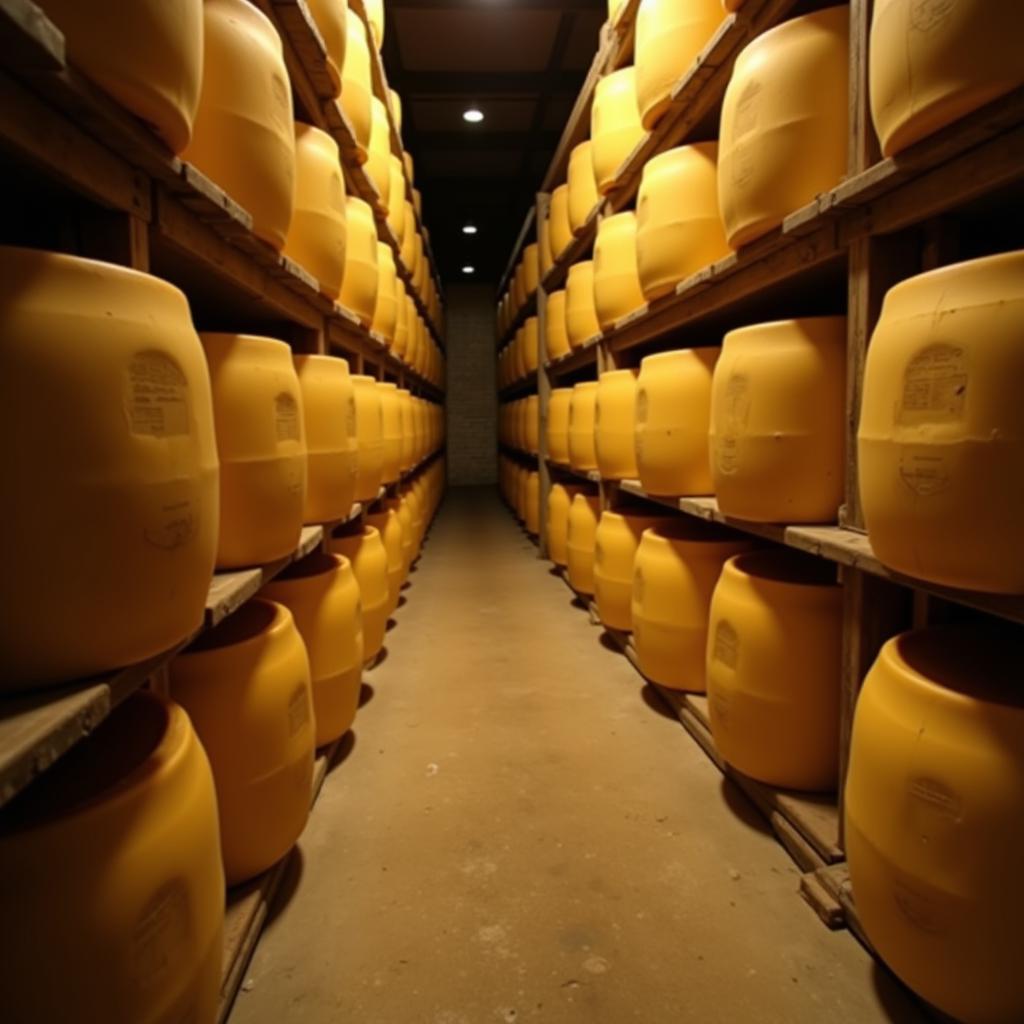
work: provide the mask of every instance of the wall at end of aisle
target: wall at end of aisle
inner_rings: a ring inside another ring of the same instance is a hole
[[[447,438],[448,482],[453,486],[493,485],[497,479],[496,433],[497,429],[496,352],[494,329],[494,291],[490,285],[447,285],[445,289],[447,332],[446,338],[447,370]]]

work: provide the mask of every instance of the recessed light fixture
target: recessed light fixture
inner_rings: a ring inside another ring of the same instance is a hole
[[[475,267],[468,265],[464,265],[462,269],[463,274],[470,275],[475,273]]]
[[[470,107],[464,111],[462,116],[465,121],[471,123],[478,123],[484,121],[484,115],[482,111],[474,107]]]
[[[462,233],[466,235],[473,235],[477,234],[478,230],[476,226],[471,223],[466,223],[462,228]]]

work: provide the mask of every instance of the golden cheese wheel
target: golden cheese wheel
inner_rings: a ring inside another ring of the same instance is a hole
[[[405,576],[403,545],[403,530],[395,503],[380,502],[378,511],[365,515],[365,524],[377,530],[380,535],[387,557],[388,599],[388,616],[393,615],[399,604],[400,592]]]
[[[634,55],[636,70],[637,101],[644,129],[652,129],[668,109],[673,88],[679,80],[691,70],[696,59],[713,36],[724,16],[720,0],[640,0],[636,17]]]
[[[184,709],[152,693],[143,690],[131,695],[6,809],[0,832],[0,867],[7,896],[0,905],[0,924],[7,938],[0,964],[5,1019],[11,1021],[102,1021],[111,1024],[162,1024],[170,1019],[214,1023],[220,1002],[224,911],[224,876],[221,860],[217,801],[209,762]]]
[[[594,271],[594,261],[588,260],[575,263],[569,267],[565,291],[565,313],[567,333],[571,348],[579,348],[602,333],[595,306]]]
[[[353,375],[351,379],[355,389],[356,430],[357,442],[357,477],[355,498],[362,503],[376,501],[381,486],[384,469],[383,414],[381,398],[376,379],[367,375]]]
[[[563,288],[546,295],[545,324],[546,355],[549,361],[569,354],[571,350],[567,327],[566,310],[566,292]]]
[[[631,608],[635,557],[644,531],[668,521],[666,516],[659,516],[632,510],[611,511],[606,509],[600,517],[595,536],[594,569],[594,594],[596,606],[602,623],[608,628],[626,631],[632,630]]]
[[[594,174],[598,190],[603,195],[609,193],[616,185],[619,171],[644,136],[644,130],[637,105],[636,72],[632,65],[612,72],[599,80],[595,89],[591,115],[591,133]]]
[[[709,437],[713,487],[720,509],[729,516],[761,522],[800,523],[835,522],[843,498],[845,466],[846,317],[820,317],[754,325],[727,333],[713,375]]]
[[[643,307],[646,302],[640,286],[637,263],[637,219],[634,211],[625,211],[602,219],[598,225],[594,248],[593,270],[594,280],[594,302],[599,324],[603,330],[608,330],[619,319]]]
[[[620,369],[603,372],[599,377],[596,395],[595,418],[595,449],[597,466],[603,479],[614,480],[637,479],[638,471],[636,462],[635,417],[638,369]]]
[[[567,566],[568,519],[571,502],[574,496],[583,489],[579,486],[553,482],[548,493],[547,518],[547,546],[549,559],[557,566]]]
[[[595,420],[598,383],[594,381],[580,382],[574,386],[570,402],[568,439],[569,445],[569,462],[573,469],[584,472],[597,469],[595,438]]]
[[[414,429],[412,403],[412,396],[406,388],[399,388],[397,392],[399,403],[401,422],[400,462],[403,473],[411,470],[415,464],[414,439]]]
[[[1019,397],[1019,383],[1024,377],[1024,353],[1020,341],[1024,317],[1024,252],[1018,251],[947,266],[903,281],[888,291],[867,355],[858,438],[859,485],[865,520],[876,555],[892,569],[943,584],[1002,593],[1024,593],[1024,474],[1024,410]]]
[[[669,351],[646,357],[642,360],[637,385],[636,426],[636,453],[639,478],[645,491],[660,496],[711,494],[713,490],[708,443],[713,370],[721,351],[720,347]]]
[[[370,54],[365,23],[353,10],[347,9],[346,14],[346,43],[341,75],[342,83],[340,105],[352,128],[357,148],[357,157],[360,163],[367,163],[372,131],[372,101],[373,96]]]
[[[717,180],[718,143],[705,142],[671,149],[652,158],[644,166],[637,202],[637,267],[642,291],[648,302],[669,293],[683,280],[728,255],[730,251],[718,207]]]
[[[380,395],[381,405],[382,443],[382,482],[386,485],[397,482],[400,477],[403,433],[401,402],[396,384],[389,382],[377,382],[377,389]]]
[[[303,521],[307,523],[322,523],[347,517],[355,500],[358,448],[356,429],[355,393],[346,360],[337,357],[322,355],[301,355],[293,357],[301,391],[307,454],[307,482]]]
[[[539,363],[539,339],[538,320],[537,316],[531,316],[524,322],[522,330],[522,351],[524,372],[523,376],[527,376],[537,371]]]
[[[601,511],[599,495],[581,491],[573,496],[568,517],[566,546],[567,572],[570,584],[577,592],[587,595],[594,595],[594,561],[596,530]]]
[[[839,184],[847,169],[848,116],[849,6],[837,6],[795,18],[757,36],[737,57],[722,106],[718,175],[719,205],[729,244],[736,249],[778,227],[786,216]]]
[[[547,426],[546,430],[548,457],[557,462],[569,465],[569,420],[570,408],[573,392],[573,388],[553,388],[550,393],[547,411]]]
[[[569,215],[569,184],[563,184],[555,188],[551,195],[549,210],[549,235],[552,254],[555,260],[559,259],[573,240],[573,235]]]
[[[27,689],[83,677],[149,658],[182,642],[201,625],[218,541],[219,475],[209,374],[184,295],[170,284],[136,271],[56,253],[0,247],[0,423],[7,438],[0,464],[10,500],[4,514],[3,572],[0,576],[0,692]]]
[[[346,203],[347,242],[345,256],[345,266],[339,298],[340,303],[357,316],[362,324],[367,327],[371,325],[376,308],[378,285],[377,245],[378,238],[372,210],[366,202],[354,196],[348,196]]]
[[[540,525],[540,483],[539,472],[535,470],[529,470],[526,475],[524,497],[524,527],[529,534],[535,536],[539,533]]]
[[[673,689],[702,693],[706,690],[706,656],[710,602],[724,564],[729,558],[750,548],[753,542],[739,534],[687,518],[678,518],[644,531],[635,557],[631,599],[631,612],[634,646],[641,671],[651,681]]]
[[[292,553],[298,544],[304,519],[307,485],[307,450],[301,389],[290,350],[284,342],[268,338],[238,334],[202,333],[201,338],[210,373],[218,454],[220,462],[220,525],[216,563],[219,568],[237,568],[270,562]]]
[[[365,169],[367,175],[375,187],[378,194],[376,207],[386,214],[389,208],[391,177],[391,129],[387,109],[381,99],[371,96],[371,129]]]
[[[278,250],[283,247],[292,215],[295,184],[295,147],[291,89],[279,35],[268,18],[246,0],[204,0],[203,79],[191,140],[181,155],[222,188],[252,216],[254,233]]]
[[[531,243],[524,248],[522,260],[523,276],[523,287],[527,298],[536,292],[539,282],[540,261],[538,243]]]
[[[113,0],[105,5],[101,17],[92,5],[75,0],[41,0],[40,5],[62,33],[69,61],[131,113],[152,127],[174,153],[180,153],[188,146],[199,101],[203,61],[203,0],[143,0]]]
[[[334,96],[339,95],[341,87],[341,69],[344,63],[347,30],[346,19],[348,7],[348,0],[306,0],[307,7],[324,42],[328,72],[334,85]]]
[[[568,214],[571,231],[575,236],[580,234],[597,204],[599,199],[594,171],[591,140],[585,140],[574,147],[570,154],[568,165]]]
[[[363,623],[364,657],[368,662],[377,657],[383,647],[390,606],[390,598],[387,551],[377,528],[352,523],[338,528],[328,541],[331,554],[344,556],[351,564],[359,586]]]
[[[309,657],[316,746],[320,747],[335,741],[351,728],[357,712],[364,659],[360,591],[351,565],[344,557],[317,552],[288,567],[263,589],[262,596],[285,606],[291,613]]]
[[[550,211],[539,219],[537,228],[539,260],[539,273],[541,280],[545,277],[553,264],[553,257],[550,233]]]
[[[311,803],[315,732],[309,659],[290,610],[270,600],[252,599],[170,663],[170,695],[184,707],[209,758],[217,794],[224,873],[228,885],[234,885],[259,875],[288,853],[304,829]]]
[[[831,563],[780,548],[737,555],[726,562],[712,597],[709,617],[706,674],[711,730],[717,750],[726,762],[745,774],[770,785],[801,790],[830,791],[837,786],[842,625],[842,589],[835,581],[836,568]]]
[[[877,0],[873,9],[869,45],[869,90],[872,118],[885,155],[889,157],[1024,84],[1024,63],[1020,58],[1019,40],[1024,36],[1024,6],[1015,0],[964,0],[924,3],[919,0]]]
[[[378,51],[382,48],[385,35],[385,9],[383,0],[364,0],[364,7],[368,24],[374,45]]]
[[[388,168],[389,178],[386,220],[393,236],[398,244],[400,251],[404,241],[406,185],[401,159],[393,153],[388,153]]]
[[[856,705],[844,802],[844,843],[859,921],[876,952],[902,981],[939,1010],[957,1020],[994,1023],[1024,1020],[1024,982],[1020,970],[1018,922],[1024,907],[1024,887],[1018,871],[1024,852],[1024,705],[1020,685],[1024,669],[1018,636],[990,625],[932,628],[903,634],[886,642],[865,680]]]
[[[346,194],[341,169],[338,145],[330,135],[310,125],[295,123],[296,173],[294,207],[283,249],[284,254],[295,261],[316,278],[323,292],[335,299],[339,297],[345,266],[347,231],[346,226]]]
[[[386,243],[378,241],[377,251],[378,286],[373,318],[370,325],[371,330],[382,337],[391,348],[394,342],[398,315],[396,282],[397,274],[392,247]]]

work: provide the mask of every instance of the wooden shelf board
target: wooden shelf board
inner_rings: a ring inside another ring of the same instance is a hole
[[[512,341],[516,332],[529,318],[537,313],[537,291],[533,290],[528,294],[524,303],[516,313],[508,328],[498,339],[497,346],[499,351],[504,348],[506,344]]]
[[[526,377],[509,385],[502,387],[499,391],[499,400],[505,401],[519,396],[537,392],[537,371],[531,371]]]
[[[545,369],[550,377],[556,377],[563,376],[595,362],[602,335],[596,335],[586,341],[579,347],[547,363]]]
[[[141,663],[125,667],[100,678],[57,689],[0,700],[0,806],[8,802],[77,742],[89,734],[118,703],[141,686],[196,636],[198,632],[171,649]],[[267,566],[216,574],[211,580],[202,629],[216,625],[257,593],[262,586],[293,561],[308,554],[323,540],[323,527],[303,527],[301,539],[294,553]]]

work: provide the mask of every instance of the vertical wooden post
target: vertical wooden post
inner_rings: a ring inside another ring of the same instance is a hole
[[[131,268],[148,273],[150,268],[149,243],[149,226],[146,221],[133,214],[116,211],[98,211],[84,215],[77,225],[77,248],[80,255]]]
[[[551,477],[548,461],[547,427],[550,398],[552,388],[547,368],[548,357],[547,346],[547,294],[541,281],[538,285],[536,298],[538,325],[538,356],[537,389],[539,413],[538,435],[539,510],[539,526],[538,549],[540,559],[547,558],[548,554],[547,528],[548,502],[551,486]],[[538,241],[540,237],[540,225],[547,216],[550,200],[549,193],[537,193],[535,219]]]

